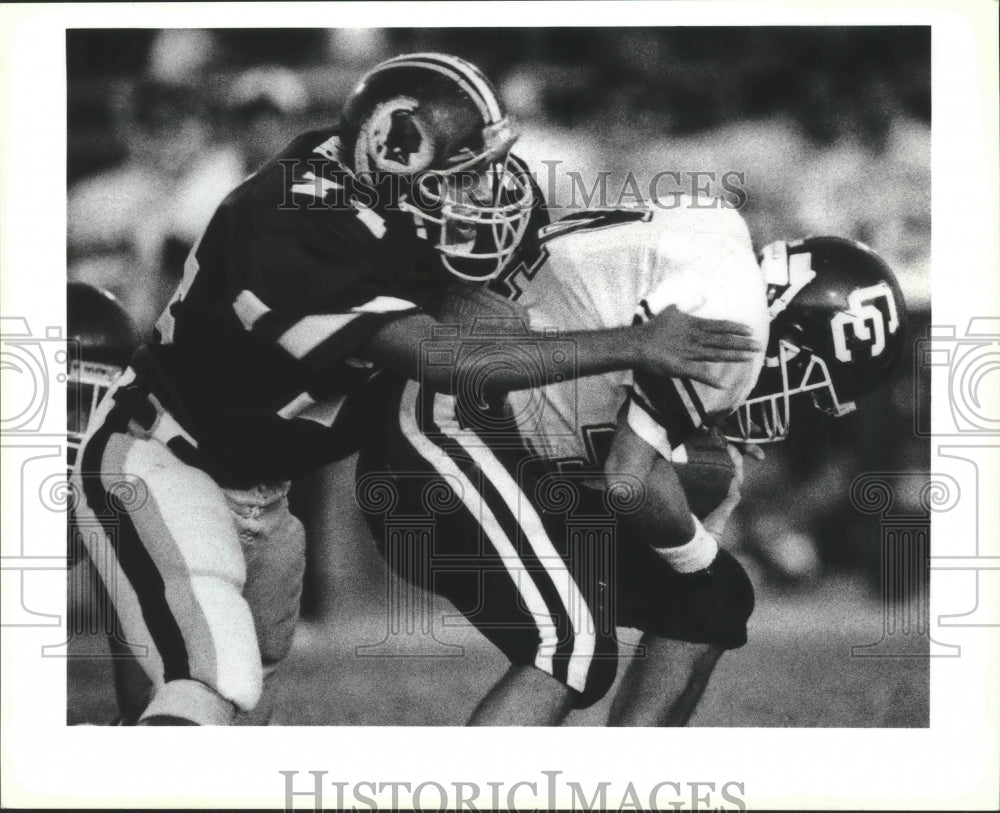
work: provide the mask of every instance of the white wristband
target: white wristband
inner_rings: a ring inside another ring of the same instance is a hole
[[[680,573],[690,573],[707,568],[714,561],[719,549],[718,543],[713,535],[707,531],[697,517],[692,517],[695,527],[695,534],[689,542],[679,547],[663,548],[657,549],[660,554],[674,570]]]

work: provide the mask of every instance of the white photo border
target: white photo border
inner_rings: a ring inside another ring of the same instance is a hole
[[[931,660],[931,723],[929,729],[514,729],[305,727],[236,729],[66,727],[64,660],[40,657],[40,646],[66,640],[63,627],[4,627],[2,642],[2,790],[4,806],[89,807],[283,807],[285,785],[279,770],[293,770],[306,782],[312,769],[324,771],[330,782],[468,782],[545,782],[543,771],[561,771],[560,783],[608,781],[616,802],[629,782],[644,800],[657,782],[741,782],[748,808],[986,808],[996,804],[999,772],[998,628],[948,627],[948,642],[962,646],[962,657]],[[66,35],[67,28],[376,27],[391,19],[393,26],[744,25],[932,25],[933,113],[933,323],[965,330],[971,317],[1000,318],[997,277],[1000,260],[998,241],[997,5],[983,0],[824,2],[707,2],[97,4],[5,5],[0,10],[0,224],[1,316],[25,319],[35,337],[65,321]],[[65,571],[45,568],[45,557],[64,556],[65,516],[37,508],[34,496],[19,487],[25,458],[44,455],[59,439],[3,438],[3,614],[18,613],[20,590],[30,591],[31,605],[60,615],[65,604]],[[988,442],[980,469],[955,468],[964,488],[980,491],[980,517],[964,509],[934,515],[934,539],[966,539],[978,529],[982,556],[999,556],[996,510],[997,459]],[[934,571],[931,618],[968,608],[967,584],[952,571]],[[998,580],[987,573],[978,599],[998,618]],[[932,438],[932,471],[943,447],[968,444],[968,439]],[[64,400],[54,393],[52,419],[65,425]],[[526,789],[516,797],[526,804],[548,806],[540,789],[537,803]],[[942,398],[934,403],[934,427],[941,425]],[[34,570],[7,565],[26,556]],[[52,471],[65,470],[62,456],[52,458]],[[5,408],[22,392],[3,392]],[[295,805],[312,809],[312,799],[302,796]],[[332,784],[326,803],[335,806]]]

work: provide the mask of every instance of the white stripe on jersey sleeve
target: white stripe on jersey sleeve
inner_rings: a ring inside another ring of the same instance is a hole
[[[320,401],[315,399],[306,392],[303,392],[278,411],[279,416],[286,419],[299,418],[310,420],[327,427],[332,427],[346,400],[346,395]]]
[[[302,392],[277,412],[280,417],[287,419],[297,416],[300,412],[316,403],[316,400],[306,392]]]
[[[278,337],[278,343],[294,357],[300,359],[306,355],[358,317],[361,313],[342,313],[338,314],[318,314],[305,316]]]
[[[413,302],[390,296],[377,296],[367,302],[352,308],[347,313],[321,314],[312,314],[303,317],[293,324],[278,337],[277,343],[296,358],[302,358],[329,338],[363,314],[386,314],[417,308]],[[233,301],[233,309],[246,330],[252,330],[261,317],[272,311],[250,290],[242,290]]]
[[[389,296],[378,296],[368,302],[352,308],[352,312],[365,313],[387,313],[416,308],[416,304],[412,302],[398,298]]]
[[[328,192],[332,190],[341,190],[344,188],[342,184],[326,178],[318,177],[312,172],[307,172],[302,176],[302,180],[293,184],[290,190],[296,194],[301,194],[308,195],[316,199],[323,200]]]
[[[234,310],[246,330],[251,330],[256,322],[265,314],[269,313],[271,309],[249,290],[243,290],[238,294],[233,303]]]
[[[681,381],[675,378],[670,380],[680,399],[688,413],[693,425],[696,427],[702,426],[702,420],[701,415],[697,407]]]
[[[352,200],[352,205],[356,212],[359,220],[362,224],[366,226],[376,239],[381,239],[385,233],[387,228],[384,219],[371,209],[366,207],[361,206]]]

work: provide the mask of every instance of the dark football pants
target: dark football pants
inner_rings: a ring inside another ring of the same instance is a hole
[[[357,496],[382,554],[401,577],[445,597],[515,664],[536,666],[576,691],[578,708],[597,702],[614,683],[618,657],[616,626],[627,626],[677,639],[736,647],[746,642],[746,621],[753,607],[752,588],[738,564],[725,553],[720,561],[724,579],[713,596],[739,605],[731,619],[719,621],[716,613],[689,612],[700,596],[648,546],[631,543],[620,519],[635,496],[593,488],[568,473],[556,471],[525,447],[514,432],[496,433],[459,426],[453,398],[430,392],[409,381],[387,398],[383,426],[363,448],[358,467]]]

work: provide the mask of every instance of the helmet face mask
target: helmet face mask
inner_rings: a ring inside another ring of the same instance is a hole
[[[68,368],[67,373],[67,431],[70,464],[74,461],[98,406],[141,342],[141,337],[135,325],[117,300],[109,293],[80,282],[70,282],[67,287]]]
[[[482,172],[467,169],[448,173],[426,172],[419,178],[410,197],[400,201],[400,207],[413,216],[419,231],[434,245],[446,270],[465,281],[485,282],[499,275],[519,246],[527,230],[534,202],[534,195],[530,181],[507,154],[501,162],[493,162]]]
[[[111,364],[74,359],[70,361],[67,380],[68,445],[72,451],[78,451],[97,407],[115,380],[121,373],[122,367]]]
[[[368,72],[345,105],[342,132],[344,154],[350,169],[361,183],[381,190],[376,206],[397,207],[412,216],[419,236],[434,246],[446,270],[465,281],[485,282],[499,275],[524,237],[535,201],[531,181],[509,153],[518,135],[490,83],[473,65],[443,53],[406,54],[383,62]],[[393,183],[381,183],[387,176]]]
[[[791,397],[809,393],[815,409],[837,418],[855,410],[855,403],[839,400],[826,362],[819,356],[786,340],[780,339],[776,356],[769,356],[754,392],[764,390],[763,394],[751,395],[736,411],[734,418],[738,430],[727,439],[736,442],[768,443],[782,441],[787,437],[791,423]],[[781,377],[778,386],[768,386],[765,380],[777,376]]]
[[[791,428],[792,398],[808,394],[815,409],[836,418],[855,411],[857,399],[885,383],[902,355],[906,333],[906,309],[902,294],[890,268],[875,252],[857,241],[833,237],[817,237],[788,243],[780,242],[769,245],[762,252],[761,269],[768,287],[771,319],[771,337],[762,372],[752,392],[727,423],[730,441],[764,443],[785,440]]]

